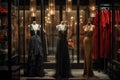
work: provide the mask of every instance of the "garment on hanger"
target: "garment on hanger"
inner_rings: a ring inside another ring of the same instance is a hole
[[[105,10],[101,10],[100,13],[100,39],[99,37],[100,41],[100,45],[98,45],[98,12],[96,12],[96,18],[95,16],[94,21],[95,29],[93,37],[94,35],[93,40],[94,38],[93,52],[93,59],[97,59],[98,57],[98,50],[98,46],[100,46],[100,56],[99,57],[102,58],[109,58],[110,57],[111,47],[111,40],[112,36],[111,38],[112,32],[112,23],[111,25],[112,21],[111,19],[113,18],[111,18],[112,16],[111,10],[105,9],[107,10],[103,9]]]

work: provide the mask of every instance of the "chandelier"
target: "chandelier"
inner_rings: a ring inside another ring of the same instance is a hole
[[[55,0],[49,0],[49,12],[51,15],[55,15]]]
[[[36,17],[36,0],[30,0],[30,13],[31,17]]]
[[[66,12],[71,12],[72,8],[72,0],[66,0]]]

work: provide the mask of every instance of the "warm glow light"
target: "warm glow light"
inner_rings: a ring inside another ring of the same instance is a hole
[[[46,10],[48,11],[50,9],[47,8]]]
[[[51,24],[51,21],[48,21],[49,24]]]
[[[33,12],[34,10],[35,9],[31,8],[30,11]]]
[[[73,0],[68,0],[68,2],[71,2]]]
[[[50,10],[50,14],[53,15],[54,15],[54,11],[52,10]]]
[[[51,2],[50,6],[54,6],[53,2],[52,4]]]
[[[68,8],[68,12],[72,11],[71,10],[71,8]]]
[[[73,18],[75,17],[71,16],[71,20],[75,19]]]
[[[72,8],[72,0],[66,0],[66,12],[71,12]]]
[[[95,13],[93,12],[91,12],[90,15],[90,17],[95,17]]]
[[[49,18],[50,14],[50,13],[48,13],[47,15]]]
[[[84,12],[84,10],[80,10],[80,12]]]
[[[80,14],[84,15],[84,10],[80,10]]]
[[[94,6],[90,6],[90,10],[94,11],[95,9],[96,11],[96,7]]]
[[[55,15],[55,1],[53,0],[49,0],[49,11],[50,15]]]
[[[75,25],[77,25],[77,22],[75,22]]]
[[[47,19],[50,20],[49,16]]]
[[[84,17],[82,16],[84,15],[80,15],[80,18]]]
[[[35,17],[37,12],[35,11],[37,11],[36,8],[36,0],[30,0],[30,10],[29,8],[31,17]]]
[[[34,12],[32,13],[32,17],[35,17],[36,16]]]
[[[23,21],[23,16],[21,18]]]

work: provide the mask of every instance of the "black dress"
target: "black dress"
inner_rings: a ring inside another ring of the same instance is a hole
[[[28,62],[27,66],[28,64],[27,68],[27,72],[28,76],[40,76],[40,77],[44,76],[43,61],[43,52],[41,39],[40,34],[41,27],[39,24],[38,27],[36,34],[31,24],[30,26],[30,32],[31,36],[29,44],[29,49],[28,53],[29,51],[28,56]]]
[[[56,53],[56,70],[55,77],[58,78],[58,77],[63,78],[68,78],[72,76],[71,73],[70,62],[68,48],[67,33],[67,27],[66,25],[66,30],[64,32],[59,30],[58,28],[59,31],[57,32],[59,33],[58,38],[57,46]]]

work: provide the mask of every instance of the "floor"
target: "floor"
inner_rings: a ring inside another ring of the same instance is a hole
[[[58,79],[61,80],[110,80],[108,75],[102,72],[94,71],[94,75],[96,76],[90,78],[86,78],[82,76],[83,72],[83,69],[72,69],[72,73],[74,77],[73,78],[65,79]],[[53,69],[45,69],[46,74],[45,75],[44,77],[29,77],[21,76],[21,79],[19,80],[59,80],[52,77],[52,76],[55,72],[55,70]]]

